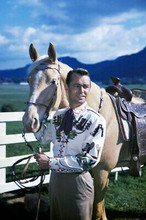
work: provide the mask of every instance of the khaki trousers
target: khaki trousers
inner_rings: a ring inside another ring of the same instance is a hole
[[[80,174],[66,173],[68,174],[53,172],[52,170],[51,174],[50,185],[50,219],[53,220],[91,220],[92,216],[93,203],[94,197],[94,189],[93,180],[89,172],[85,172]]]

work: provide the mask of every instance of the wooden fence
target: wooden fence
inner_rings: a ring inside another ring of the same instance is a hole
[[[20,189],[13,181],[11,182],[6,182],[6,168],[10,167],[18,160],[28,155],[19,156],[7,157],[6,156],[6,145],[11,144],[19,143],[23,143],[24,141],[23,136],[22,138],[22,133],[18,134],[11,134],[7,135],[7,122],[23,121],[22,120],[22,119],[24,112],[8,112],[6,113],[0,113],[0,193],[8,192]],[[37,141],[32,133],[26,133],[26,137],[27,141],[32,142]],[[115,172],[115,180],[117,180],[119,171],[129,169],[126,167],[122,168],[116,168],[111,171],[111,172]],[[40,181],[40,179],[37,179],[36,181],[32,183],[28,183],[27,186],[33,186],[37,185]],[[47,174],[44,182],[45,183],[49,182],[50,178],[50,176],[51,175]],[[52,144],[49,152],[45,152],[48,156],[52,156]],[[34,158],[31,162],[32,163],[34,163],[35,162]],[[20,164],[26,163],[26,161],[25,161]]]

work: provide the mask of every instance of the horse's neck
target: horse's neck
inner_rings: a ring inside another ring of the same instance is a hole
[[[69,105],[67,96],[65,88],[65,83],[67,75],[70,70],[72,70],[72,68],[71,68],[67,65],[60,62],[59,63],[61,68],[61,72],[60,85],[60,92],[59,90],[60,95],[60,99],[59,108],[68,107],[68,105]]]
[[[62,80],[61,79],[60,86],[60,91],[61,95],[60,99],[61,97],[60,102],[59,108],[68,107],[69,104],[67,96],[65,89],[64,83],[66,83]]]
[[[88,95],[87,101],[89,106],[94,109],[94,110],[98,112],[100,107],[99,108],[101,102],[102,96],[104,92],[105,91],[101,92],[102,91],[100,87],[96,84],[93,82],[91,84],[91,89],[89,94]]]
[[[112,115],[114,110],[113,109],[112,101],[111,100],[108,94],[105,90],[106,89],[101,88],[97,85],[94,83],[92,83],[91,90],[88,96],[87,103],[88,101],[88,105],[96,111],[98,112],[108,121],[111,116]],[[101,108],[100,110],[99,112],[99,108]]]

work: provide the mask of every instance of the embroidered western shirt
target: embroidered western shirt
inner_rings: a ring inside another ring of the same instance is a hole
[[[100,160],[103,146],[105,137],[106,124],[105,120],[102,116],[87,105],[87,103],[82,104],[79,108],[73,109],[74,113],[73,126],[71,131],[66,136],[64,130],[60,131],[59,130],[61,123],[66,112],[69,108],[60,109],[56,110],[54,114],[50,120],[49,119],[48,125],[44,130],[43,137],[41,140],[41,144],[48,144],[53,141],[53,149],[54,157],[50,159],[49,164],[49,168],[57,172],[69,173],[78,172],[82,172],[88,170],[96,165]],[[36,138],[40,141],[41,134],[41,130],[35,134]]]

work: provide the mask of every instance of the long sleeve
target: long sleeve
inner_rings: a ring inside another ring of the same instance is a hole
[[[101,117],[96,117],[95,116],[94,121],[90,127],[87,131],[85,131],[83,139],[83,143],[77,142],[76,141],[76,145],[80,145],[81,143],[81,152],[75,155],[68,155],[61,157],[50,158],[50,162],[49,164],[51,169],[55,170],[59,172],[81,172],[85,170],[88,170],[95,166],[100,160],[101,155],[105,137],[105,133],[106,125],[105,120]]]
[[[52,119],[48,123],[47,127],[42,127],[39,132],[35,133],[35,136],[40,143],[44,145],[45,144],[53,143],[53,157],[49,161],[49,165],[50,169],[59,172],[70,173],[77,172],[81,172],[85,170],[88,170],[94,167],[100,160],[105,138],[106,123],[104,118],[93,110],[85,105],[84,105],[76,109],[75,116],[72,129],[67,135],[64,130],[59,129],[65,113],[67,109],[58,109],[53,115]]]
[[[86,146],[82,149],[82,153],[76,156],[79,164],[83,169],[88,170],[92,168],[98,164],[96,163],[99,163],[101,156],[102,151],[104,143],[105,137],[106,128],[106,124],[105,120],[101,117],[96,120],[95,120],[90,129],[90,131],[89,135],[86,136],[84,146]]]
[[[52,122],[50,119],[48,122],[47,128],[46,126],[42,126],[40,130],[36,133],[34,133],[34,134],[36,138],[41,144],[46,145],[44,144],[49,144],[52,140],[53,139],[52,134]]]

